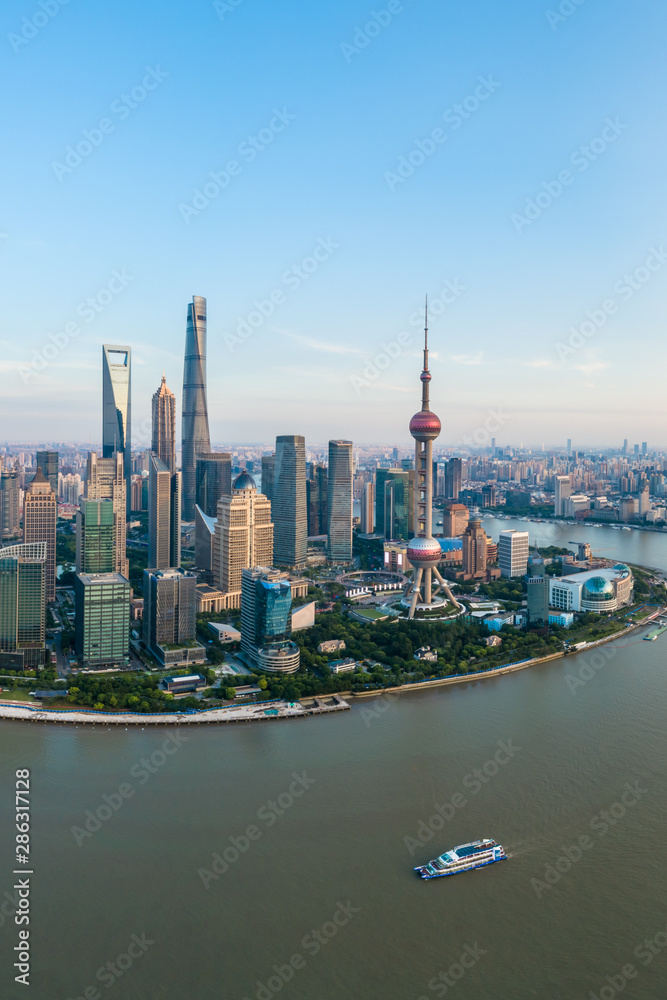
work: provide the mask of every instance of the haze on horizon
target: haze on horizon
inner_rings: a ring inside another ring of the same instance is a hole
[[[418,406],[424,293],[429,292],[433,408],[443,419],[443,448],[469,440],[492,412],[505,414],[496,443],[604,448],[647,440],[651,449],[662,446],[665,290],[665,140],[662,128],[666,10],[657,4],[581,3],[570,16],[554,15],[560,5],[520,0],[510,6],[482,0],[471,8],[427,0],[348,0],[317,10],[263,0],[197,5],[64,5],[27,39],[23,21],[40,9],[9,0],[0,14],[6,56],[2,62],[7,156],[0,166],[7,200],[0,224],[5,295],[0,357],[4,438],[14,441],[101,439],[101,343],[133,346],[133,444],[164,370],[180,410],[187,303],[195,293],[208,299],[208,398],[213,442],[271,442],[279,433],[302,433],[310,445],[336,436],[409,448],[408,420]]]

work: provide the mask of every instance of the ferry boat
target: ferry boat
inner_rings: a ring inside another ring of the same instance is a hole
[[[414,869],[423,879],[431,879],[456,874],[460,872],[482,867],[498,861],[505,861],[507,857],[503,847],[490,839],[485,839],[458,846],[423,866],[419,866]]]

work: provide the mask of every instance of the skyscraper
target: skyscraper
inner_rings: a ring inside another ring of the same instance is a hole
[[[167,386],[164,373],[159,388],[152,397],[152,450],[172,474],[176,471],[175,438],[176,404],[175,396]]]
[[[196,457],[196,503],[205,514],[210,517],[216,517],[219,500],[223,497],[231,495],[231,472],[232,466],[231,453],[202,453]]]
[[[411,515],[414,523],[414,485],[411,492],[410,475],[414,476],[414,470],[405,470],[389,469],[384,480],[384,508],[383,512],[384,534],[388,540],[407,540],[412,532]]]
[[[180,519],[181,505],[181,472],[172,473],[156,454],[151,453],[149,462],[148,515],[148,569],[167,569],[180,566],[181,552]]]
[[[119,453],[123,455],[123,474],[126,486],[126,511],[131,509],[131,348],[121,346],[103,345],[103,458],[108,459]]]
[[[571,484],[570,475],[555,476],[555,489],[554,514],[556,517],[564,515],[564,500],[571,495]]]
[[[95,452],[89,452],[87,465],[86,499],[109,499],[113,502],[115,531],[115,565],[114,570],[127,578],[129,574],[129,564],[126,556],[127,492],[125,487],[123,455],[120,451],[109,457],[99,458]]]
[[[119,573],[98,574],[78,574],[75,579],[75,636],[77,657],[84,667],[127,666],[129,656],[130,597],[131,589],[129,581]]]
[[[20,535],[20,487],[19,474],[15,471],[3,470],[0,476],[0,496],[2,503],[1,509],[2,519],[2,540],[17,539]]]
[[[45,588],[45,599],[47,603],[55,600],[56,574],[56,546],[57,502],[56,495],[39,466],[37,472],[25,493],[23,519],[23,543],[46,541]]]
[[[306,482],[308,522],[308,536],[316,536],[326,534],[328,521],[328,470],[323,464],[315,463],[310,466],[309,477]]]
[[[225,596],[225,608],[237,608],[241,606],[242,574],[244,569],[269,565],[273,562],[274,529],[271,504],[265,496],[257,492],[254,480],[247,472],[243,472],[235,479],[232,494],[222,497],[219,503],[213,543],[213,566],[216,586]]]
[[[462,537],[462,567],[464,576],[473,579],[482,579],[486,577],[487,563],[488,540],[480,519],[473,519],[468,524]]]
[[[271,502],[273,498],[273,491],[275,464],[275,454],[263,455],[261,459],[261,492]]]
[[[433,603],[432,580],[434,575],[448,600],[455,604],[448,586],[440,574],[437,567],[442,557],[442,550],[438,541],[432,537],[433,465],[433,441],[439,436],[441,429],[440,419],[430,410],[429,397],[429,386],[432,378],[428,364],[428,319],[426,306],[425,321],[425,338],[423,370],[420,377],[422,385],[422,408],[410,420],[410,432],[415,440],[415,468],[416,472],[414,537],[407,547],[407,558],[414,569],[412,584],[409,617],[413,619],[418,601],[430,607]]]
[[[305,440],[303,436],[289,435],[277,436],[276,446],[273,501],[271,505],[274,524],[274,563],[301,569],[307,564],[307,514],[305,460]]]
[[[373,533],[374,527],[374,511],[375,507],[374,486],[373,482],[369,482],[364,485],[361,501],[361,532],[365,534]]]
[[[327,524],[328,546],[328,559],[333,562],[349,562],[352,558],[352,495],[353,461],[352,442],[343,440],[330,440],[329,445],[328,474],[328,519]]]
[[[292,673],[298,669],[300,660],[299,648],[287,638],[290,627],[290,613],[292,601],[291,587],[285,573],[265,567],[243,569],[242,578],[241,630],[243,652],[250,661],[258,664],[260,668],[271,672]]]
[[[537,552],[529,561],[527,570],[529,574],[527,581],[527,611],[529,624],[548,624],[549,604],[549,578],[546,574],[544,561]]]
[[[452,458],[446,463],[445,474],[445,499],[458,500],[462,485],[462,460],[459,458]]]
[[[194,508],[196,500],[196,455],[211,452],[206,389],[207,312],[206,311],[206,298],[195,296],[188,306],[184,365],[182,429],[183,520],[194,521]]]
[[[57,451],[49,450],[40,450],[36,452],[36,466],[41,468],[43,474],[49,482],[57,500],[59,494],[58,479],[58,462],[59,456]]]
[[[529,533],[511,529],[500,532],[498,544],[498,560],[502,577],[508,578],[524,576],[527,571],[529,552]]]
[[[113,502],[109,499],[91,500],[80,497],[76,523],[76,573],[97,574],[114,572],[116,564],[115,550],[116,538],[116,523]]]
[[[8,546],[0,550],[0,662],[5,668],[22,669],[43,664],[45,657],[45,567],[47,555],[47,543],[43,541]]]
[[[206,650],[196,642],[196,575],[178,568],[160,570],[145,569],[143,586],[144,602],[143,630],[144,644],[165,668],[204,662],[206,658]]]

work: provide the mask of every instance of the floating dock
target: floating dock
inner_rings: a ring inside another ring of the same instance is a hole
[[[667,630],[667,625],[663,625],[656,629],[655,629],[645,636],[644,637],[644,641],[654,641],[663,633]]]

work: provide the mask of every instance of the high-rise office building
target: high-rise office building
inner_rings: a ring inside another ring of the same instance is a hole
[[[121,346],[103,345],[103,428],[102,432],[103,458],[110,459],[117,453],[123,455],[123,471],[126,493],[126,510],[130,510],[131,502],[131,353],[130,347]]]
[[[571,483],[570,476],[560,475],[555,477],[554,484],[555,488],[554,515],[558,517],[564,515],[564,502],[571,494]]]
[[[300,660],[299,647],[287,638],[290,629],[292,596],[290,583],[285,573],[265,567],[256,567],[243,570],[242,578],[241,630],[242,638],[242,650],[249,661],[270,672],[293,673],[298,669]]]
[[[462,459],[454,457],[449,460],[446,464],[445,471],[445,499],[458,500],[462,485]]]
[[[129,566],[126,554],[127,510],[127,492],[125,487],[123,454],[119,452],[109,457],[99,458],[94,451],[88,454],[86,488],[85,495],[87,499],[108,499],[112,501],[114,510],[115,534],[114,552],[115,556],[115,572],[129,578]]]
[[[446,504],[443,513],[443,536],[446,538],[454,538],[463,535],[469,523],[469,509],[463,504],[450,502]]]
[[[210,517],[216,517],[219,500],[223,497],[231,495],[231,478],[232,464],[231,453],[200,453],[196,460],[196,503],[205,514]]]
[[[3,470],[0,476],[0,490],[2,525],[2,540],[17,539],[20,535],[20,482],[19,473],[11,470]]]
[[[327,533],[328,517],[328,470],[324,465],[315,463],[310,466],[306,485],[308,520],[308,536],[320,536]]]
[[[384,467],[377,467],[375,477],[375,502],[376,506],[375,515],[375,527],[376,533],[381,534],[387,537],[385,530],[385,485],[388,475],[392,472],[400,472],[401,470],[395,467],[390,468]]]
[[[528,574],[527,585],[527,611],[529,624],[547,624],[549,612],[549,578],[545,571],[544,561],[537,553],[529,558],[527,570]]]
[[[270,565],[273,559],[274,533],[271,504],[265,496],[257,492],[254,480],[247,472],[243,472],[235,479],[232,494],[220,499],[213,543],[213,562],[215,585],[225,596],[225,608],[237,608],[241,606],[242,574],[244,569]]]
[[[184,363],[182,433],[183,520],[193,521],[196,498],[196,460],[198,455],[211,452],[207,402],[206,360],[207,344],[207,322],[206,299],[195,295],[188,307]]]
[[[642,442],[642,456],[646,456],[648,452],[647,443],[648,442]]]
[[[572,454],[572,443],[571,439],[567,439],[567,452],[568,456]]]
[[[410,422],[410,432],[415,441],[415,502],[414,529],[415,535],[408,545],[406,555],[414,570],[411,586],[410,618],[414,618],[417,602],[430,607],[434,603],[433,576],[448,601],[455,603],[448,586],[437,568],[442,556],[440,543],[432,535],[433,473],[433,441],[441,434],[441,420],[430,410],[429,389],[431,378],[428,360],[428,319],[426,306],[425,315],[425,331],[423,370],[420,377],[422,385],[422,406],[420,411],[413,416]],[[436,598],[441,604],[443,599]]]
[[[414,507],[410,502],[410,471],[390,469],[384,478],[384,536],[389,540],[407,540],[413,531],[414,518]],[[411,495],[414,497],[414,487]],[[413,519],[411,523],[411,512]]]
[[[274,562],[278,565],[290,566],[300,569],[305,567],[307,560],[307,541],[308,529],[306,491],[305,438],[297,435],[282,435],[277,437],[276,444],[273,498],[271,504],[274,527]]]
[[[352,560],[352,507],[353,454],[351,441],[339,440],[330,440],[329,445],[328,470],[328,518],[327,525],[328,547],[328,557],[331,562],[346,563]]]
[[[163,667],[171,668],[206,662],[206,649],[196,642],[196,575],[179,568],[160,570],[144,570],[143,593],[144,597],[143,630],[144,643],[149,652],[156,657]]]
[[[180,566],[181,552],[180,517],[181,511],[181,472],[171,473],[167,467],[155,454],[151,452],[149,468],[148,509],[148,569],[166,569]]]
[[[500,532],[498,546],[498,560],[502,577],[509,578],[524,576],[527,572],[529,553],[529,533],[511,529]]]
[[[213,582],[214,576],[214,543],[217,518],[208,517],[196,504],[195,509],[195,568],[202,573],[203,581],[209,584]]]
[[[59,478],[58,467],[59,455],[57,451],[49,450],[38,450],[36,453],[36,466],[41,469],[43,474],[49,482],[57,500],[59,495]]]
[[[129,581],[119,573],[97,574],[81,574],[75,577],[75,637],[77,658],[83,667],[101,667],[126,666],[129,661],[129,640],[131,587]]]
[[[374,530],[375,496],[374,497],[375,488],[373,482],[369,482],[364,485],[361,501],[360,510],[361,532],[365,534],[372,534]]]
[[[115,571],[116,561],[115,551],[116,539],[116,521],[112,499],[92,500],[80,497],[76,523],[76,572],[96,575],[102,573],[111,573]]]
[[[474,579],[482,579],[486,577],[487,567],[488,538],[480,520],[474,519],[468,523],[462,538],[462,566],[464,575]]]
[[[25,493],[23,517],[23,543],[46,541],[45,588],[45,599],[47,603],[55,601],[56,575],[56,538],[57,516],[57,497],[39,466],[37,472]]]
[[[175,427],[176,423],[176,402],[174,393],[167,387],[164,373],[159,388],[152,397],[152,450],[172,474],[176,472]]]
[[[263,455],[261,459],[261,493],[271,502],[273,498],[274,470],[275,470],[275,454]]]
[[[44,540],[0,548],[0,664],[7,669],[21,669],[38,666],[45,662],[45,568],[47,556],[47,544]]]

